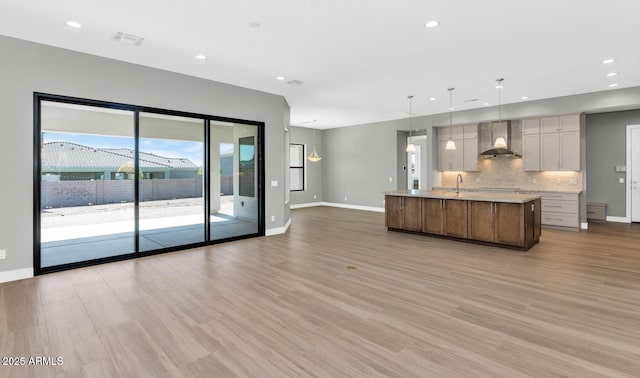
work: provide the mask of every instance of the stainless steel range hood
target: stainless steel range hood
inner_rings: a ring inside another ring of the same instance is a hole
[[[482,132],[481,134],[481,148],[483,151],[479,156],[486,158],[500,157],[521,158],[521,155],[512,151],[511,146],[511,121],[502,121],[500,122],[492,122],[489,124],[480,124],[480,128],[488,129],[488,136],[484,136],[489,140],[482,138]]]

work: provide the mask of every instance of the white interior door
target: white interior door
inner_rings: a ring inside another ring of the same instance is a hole
[[[408,168],[409,166],[407,177],[407,188],[411,190],[412,189],[421,189],[421,146],[415,143],[415,152],[408,152],[407,154]]]
[[[631,204],[631,218],[632,222],[640,222],[640,125],[633,126],[630,126],[630,134],[631,138],[630,148],[628,151],[630,163],[628,168],[630,172]]]

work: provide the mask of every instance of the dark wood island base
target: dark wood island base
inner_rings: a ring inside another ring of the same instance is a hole
[[[434,191],[397,191],[385,194],[385,224],[388,230],[414,233],[488,245],[492,245],[517,250],[526,251],[539,242],[541,231],[541,200],[539,195],[488,193],[457,193]]]

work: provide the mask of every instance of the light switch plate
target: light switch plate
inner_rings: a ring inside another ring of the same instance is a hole
[[[277,187],[278,185],[278,181],[276,180],[272,180],[271,182],[271,186],[273,187]]]

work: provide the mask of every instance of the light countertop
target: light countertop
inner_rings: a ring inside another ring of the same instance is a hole
[[[393,196],[419,197],[426,198],[461,200],[493,202],[514,203],[525,203],[542,197],[538,194],[526,194],[503,192],[469,192],[461,191],[459,194],[452,191],[440,190],[429,191],[417,190],[395,190],[397,191],[386,192],[383,194]]]
[[[528,192],[535,193],[560,193],[579,194],[583,191],[579,189],[574,190],[560,189],[556,190],[552,189],[540,189],[518,188],[511,188],[489,187],[460,187],[460,192],[495,192],[518,193]],[[446,187],[440,186],[432,188],[436,191],[455,191],[455,187]]]

